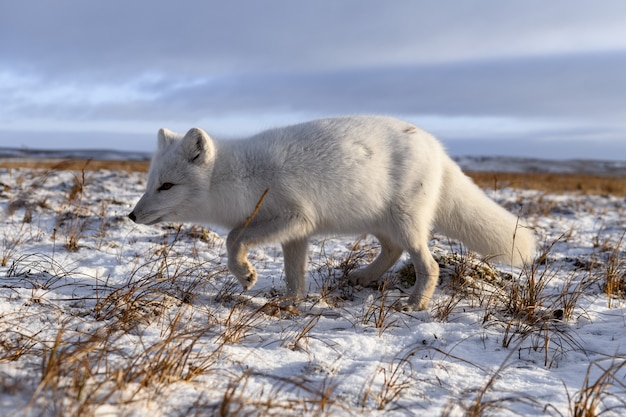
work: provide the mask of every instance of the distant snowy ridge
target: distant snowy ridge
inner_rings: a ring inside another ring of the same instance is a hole
[[[577,160],[553,160],[529,158],[486,156],[484,157],[476,156],[467,156],[463,157],[452,157],[464,170],[483,172],[509,172],[530,173],[534,172],[551,173],[588,174],[610,176],[626,176],[626,161]]]
[[[626,176],[626,161],[574,160],[549,160],[530,158],[487,156],[457,156],[453,158],[464,170],[482,172],[512,172],[527,173],[531,172],[572,173],[617,176]],[[0,147],[0,159],[20,158],[25,159],[79,159],[148,161],[152,153],[108,150],[40,150],[36,149]]]
[[[96,150],[92,149],[76,150],[50,150],[23,148],[14,148],[0,147],[0,159],[16,158],[29,159],[83,159],[106,160],[128,160],[137,161],[150,159],[151,153],[145,152],[115,151],[117,150]]]

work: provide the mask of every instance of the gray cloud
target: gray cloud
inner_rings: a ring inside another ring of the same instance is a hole
[[[40,73],[57,76],[112,77],[132,77],[147,71],[201,75],[209,73],[272,71],[313,70],[367,67],[387,62],[394,65],[479,59],[548,53],[626,48],[624,21],[626,6],[623,2],[606,0],[601,3],[565,0],[506,3],[495,0],[450,5],[427,1],[398,0],[390,4],[372,0],[299,2],[289,0],[245,1],[182,1],[176,2],[141,0],[131,1],[84,2],[79,0],[47,3],[25,1],[3,2],[0,20],[0,38],[5,39],[0,48],[4,60]]]
[[[173,122],[187,125],[213,119],[236,120],[282,114],[287,121],[310,115],[345,113],[386,113],[412,117],[495,118],[517,122],[542,120],[557,126],[544,131],[531,126],[525,131],[550,137],[626,137],[626,3],[620,0],[597,2],[562,0],[515,3],[487,0],[454,4],[407,0],[383,3],[375,0],[299,2],[290,0],[244,1],[131,1],[86,2],[77,0],[49,3],[26,1],[2,3],[0,17],[0,123],[6,130],[111,131],[134,133]],[[462,129],[448,133],[455,137],[462,135]]]
[[[57,117],[79,116],[84,118],[119,119],[178,117],[189,119],[231,114],[286,110],[314,113],[330,113],[379,112],[405,114],[432,114],[454,116],[487,116],[550,117],[606,120],[626,115],[626,52],[512,59],[494,61],[397,67],[388,67],[322,72],[286,72],[231,75],[214,79],[189,81],[162,79],[144,82],[133,86],[136,90],[119,102],[114,98],[87,106],[77,96],[75,101],[34,103],[26,98],[17,101],[16,113],[28,112],[39,117],[50,115]]]
[[[505,116],[509,115],[539,117],[548,115],[558,117],[611,118],[626,114],[626,52],[617,54],[595,54],[527,59],[418,66],[409,67],[374,68],[357,71],[344,71],[309,73],[284,73],[236,77],[172,92],[161,97],[164,102],[180,105],[185,112],[194,108],[200,111],[217,112],[235,108],[252,111],[268,106],[283,108],[291,106],[294,110],[311,112],[322,109],[328,112],[348,112],[352,109],[359,112],[419,113],[461,116]]]

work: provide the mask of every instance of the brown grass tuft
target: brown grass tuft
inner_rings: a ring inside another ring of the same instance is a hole
[[[471,177],[480,187],[491,189],[499,189],[505,187],[510,187],[520,189],[533,189],[545,192],[578,192],[584,194],[626,196],[626,178],[622,176],[604,176],[588,174],[572,174],[531,172],[531,173],[465,171],[467,175]],[[62,159],[16,159],[0,160],[0,167],[11,168],[26,168],[80,171],[85,170],[116,170],[130,172],[147,172],[150,161],[137,161]]]
[[[626,177],[605,176],[586,174],[567,174],[534,172],[528,173],[484,172],[466,172],[480,187],[488,189],[500,189],[504,187],[509,187],[519,189],[533,189],[549,193],[577,192],[582,194],[597,195],[607,195],[626,196]]]

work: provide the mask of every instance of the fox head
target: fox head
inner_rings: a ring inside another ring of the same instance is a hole
[[[161,128],[158,133],[158,147],[152,159],[149,170],[146,191],[129,215],[130,219],[139,224],[152,224],[163,221],[193,221],[198,218],[202,208],[202,199],[208,192],[215,153],[215,146],[211,138],[202,130],[198,128],[192,128],[184,136]]]

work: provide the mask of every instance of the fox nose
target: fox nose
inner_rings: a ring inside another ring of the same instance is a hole
[[[133,222],[136,222],[136,214],[135,216],[134,212],[135,211],[131,212],[128,216]]]

